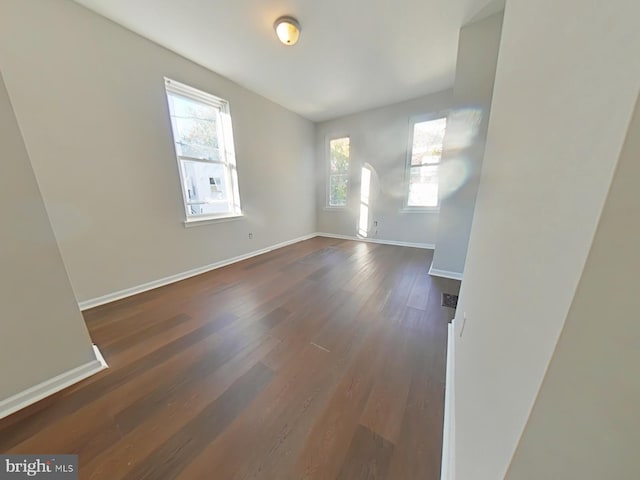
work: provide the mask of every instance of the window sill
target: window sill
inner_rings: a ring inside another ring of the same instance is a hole
[[[440,207],[405,207],[400,210],[401,215],[402,214],[409,213],[409,214],[418,213],[423,213],[421,214],[429,213],[436,214],[440,212]]]
[[[323,209],[325,211],[343,211],[347,209],[347,208],[346,204],[345,206],[324,206]]]
[[[229,215],[220,216],[204,217],[196,217],[189,219],[183,221],[184,227],[189,228],[205,225],[230,221],[242,218],[245,216],[242,214],[231,214]]]

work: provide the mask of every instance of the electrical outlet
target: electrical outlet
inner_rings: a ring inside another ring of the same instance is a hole
[[[249,240],[250,239],[253,239],[253,233],[250,232],[248,235]]]
[[[376,226],[378,226],[378,221],[376,220],[374,220],[374,226],[378,227]]]

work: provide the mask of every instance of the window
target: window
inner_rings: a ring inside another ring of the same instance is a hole
[[[408,186],[406,204],[407,208],[438,208],[438,191],[439,183],[438,172],[443,149],[443,143],[446,126],[446,117],[421,121],[414,121],[411,136],[411,148],[407,159]]]
[[[179,165],[180,176],[187,222],[198,220],[237,216],[241,215],[233,137],[229,105],[227,101],[175,81],[165,78],[165,85],[176,154]]]
[[[361,188],[360,211],[358,235],[362,237],[368,237],[369,234],[370,200],[372,169],[369,164],[365,164],[362,168],[361,173]]]
[[[347,205],[348,187],[348,175],[350,155],[350,137],[343,137],[329,140],[329,167],[328,190],[328,207],[343,207]]]

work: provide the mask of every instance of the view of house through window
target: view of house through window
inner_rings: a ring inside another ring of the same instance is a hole
[[[231,120],[228,102],[219,98],[167,78],[165,82],[176,154],[179,164],[182,188],[187,219],[224,217],[241,214]]]
[[[412,143],[410,154],[408,160],[408,182],[407,207],[438,207],[438,189],[439,183],[438,172],[443,150],[443,144],[446,126],[446,117],[424,121],[418,121],[413,124]]]
[[[336,138],[329,141],[329,165],[328,200],[328,207],[339,207],[346,206],[348,193],[348,175],[350,155],[350,137]]]

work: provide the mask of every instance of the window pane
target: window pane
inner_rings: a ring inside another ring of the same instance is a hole
[[[371,170],[367,167],[363,167],[361,175],[361,203],[369,204],[370,197],[371,175]]]
[[[430,165],[432,166],[412,167],[411,169],[410,176],[408,202],[408,206],[435,207],[438,205],[438,165]]]
[[[184,184],[184,189],[187,205],[187,209],[190,215],[226,213],[231,211],[226,168],[224,165],[204,162],[181,160],[182,173]]]
[[[165,86],[178,163],[182,181],[182,188],[188,222],[191,216],[206,215],[212,217],[234,214],[241,215],[241,211],[231,119],[228,102],[218,97],[165,77]]]
[[[330,175],[329,196],[329,206],[345,206],[347,202],[348,176],[347,174],[337,174],[335,175]]]
[[[331,173],[347,173],[348,171],[350,154],[350,140],[349,136],[344,138],[334,139],[330,141],[330,165]]]
[[[367,237],[369,232],[368,233],[369,227],[369,208],[367,204],[361,203],[360,207],[360,211],[359,224],[358,234],[363,237]]]
[[[219,109],[179,95],[169,93],[168,96],[177,155],[213,160],[220,160],[218,133]]]
[[[444,137],[446,126],[446,117],[433,120],[420,122],[414,124],[413,141],[411,159],[411,165],[434,164],[439,163],[442,155]]]

